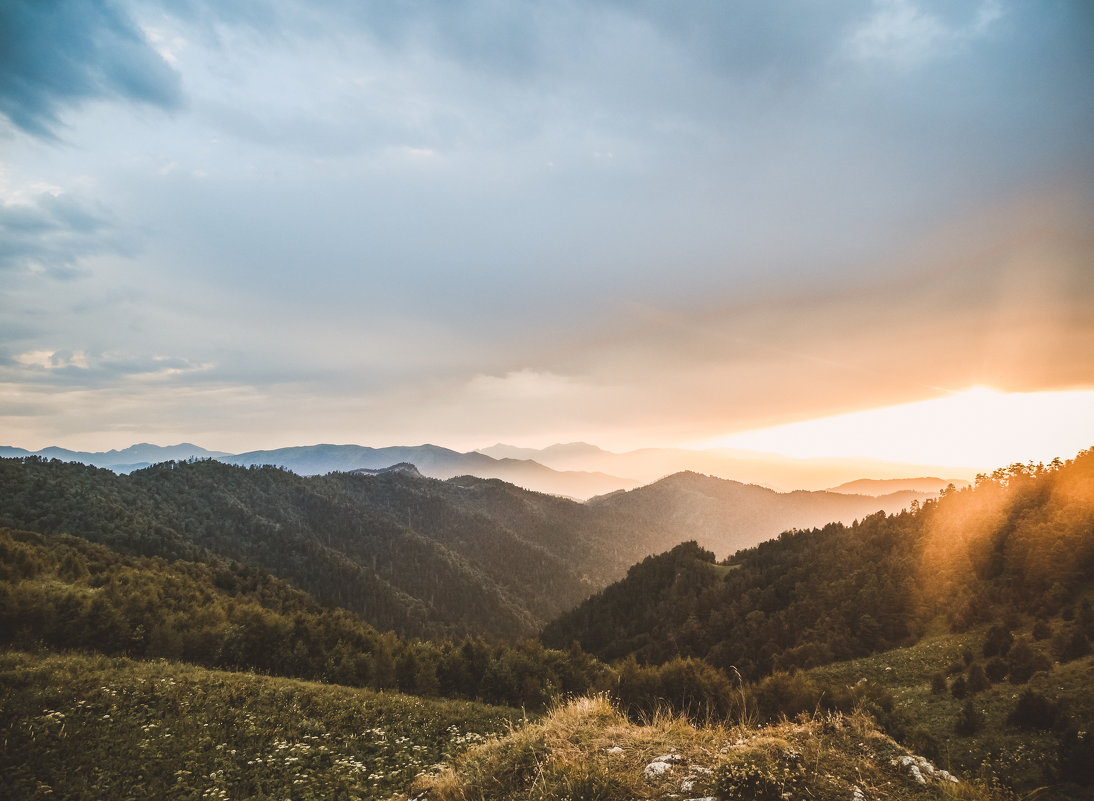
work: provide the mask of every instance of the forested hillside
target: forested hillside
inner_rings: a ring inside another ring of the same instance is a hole
[[[378,628],[412,636],[462,636],[468,634],[505,638],[525,636],[622,575],[629,565],[690,538],[725,553],[776,534],[782,522],[858,516],[883,506],[883,499],[820,493],[782,493],[692,474],[679,474],[647,488],[583,503],[524,490],[498,480],[461,476],[440,482],[408,471],[303,477],[276,467],[245,468],[212,461],[168,462],[121,476],[103,469],[31,457],[0,460],[0,525],[45,533],[69,533],[133,554],[202,561],[225,558],[265,570],[314,595],[318,600],[350,609]]]
[[[77,537],[0,529],[0,647],[89,651],[114,656],[176,660],[207,667],[245,670],[381,690],[397,689],[412,694],[483,700],[540,709],[554,694],[586,692],[599,686],[606,668],[577,650],[549,651],[534,641],[490,644],[474,637],[456,641],[406,639],[390,632],[382,634],[346,609],[320,605],[311,596],[256,568],[223,561],[204,563],[125,555]]]
[[[631,720],[649,720],[664,708],[683,712],[693,721],[734,721],[745,738],[759,736],[745,724],[817,714],[807,725],[822,734],[837,715],[867,709],[887,734],[947,767],[997,778],[1026,793],[1047,781],[1089,786],[1091,749],[1083,734],[1094,721],[1088,682],[1094,626],[1094,451],[1062,464],[1013,466],[898,514],[873,513],[853,523],[790,531],[723,560],[694,540],[638,562],[618,581],[546,627],[540,640],[518,640],[504,621],[531,621],[562,605],[559,593],[588,591],[637,551],[668,538],[679,510],[674,499],[723,485],[695,475],[672,477],[629,508],[618,497],[584,505],[480,478],[425,479],[406,467],[374,475],[335,474],[308,479],[274,468],[245,469],[212,462],[168,463],[124,477],[92,468],[35,459],[0,461],[0,556],[0,645],[19,672],[49,662],[55,674],[87,661],[72,650],[263,673],[389,691],[483,701],[541,711],[563,696],[605,692]],[[0,756],[19,766],[26,788],[52,772],[34,745],[35,737],[62,733],[68,715],[81,722],[84,709],[69,687],[45,708],[17,689],[0,692],[0,721],[11,735]],[[144,678],[123,689],[138,705],[119,704],[108,713],[144,734]],[[378,630],[366,612],[402,611],[403,634]],[[564,785],[587,774],[584,756],[556,778]],[[375,752],[379,762],[403,753],[400,739]],[[139,759],[128,751],[112,782],[132,772]],[[253,693],[275,685],[241,679],[234,692]],[[70,730],[94,749],[102,746],[86,729]],[[656,724],[633,735],[668,737]],[[811,775],[818,779],[833,771],[821,760]],[[495,639],[462,636],[476,625]],[[324,782],[343,775],[332,768],[313,777]],[[225,680],[203,675],[213,695]]]
[[[564,519],[518,530],[504,521],[522,514],[504,502],[493,515],[494,496],[508,492],[506,485],[471,478],[452,484],[395,472],[370,477],[341,474],[305,478],[277,468],[240,468],[215,462],[167,463],[123,476],[86,466],[32,459],[0,461],[0,476],[6,489],[0,500],[0,524],[45,533],[71,533],[128,553],[205,561],[221,557],[264,569],[313,594],[319,600],[355,611],[381,630],[393,629],[407,635],[480,635],[514,637],[531,634],[543,621],[573,605],[610,576],[613,565],[603,563]],[[535,507],[541,503],[581,510],[577,504],[521,491],[505,497],[533,508],[525,516],[539,519]]]
[[[915,641],[933,620],[941,618],[954,630],[963,630],[1011,614],[1051,616],[1074,604],[1094,576],[1094,452],[1084,451],[1071,461],[1047,466],[1016,465],[979,478],[975,487],[954,492],[897,515],[873,514],[851,525],[833,523],[818,529],[786,532],[773,540],[740,552],[722,564],[693,542],[633,566],[626,577],[547,626],[542,637],[555,646],[575,641],[588,651],[610,660],[632,655],[642,662],[658,664],[674,657],[699,657],[724,670],[735,669],[748,679],[775,671],[848,659]]]

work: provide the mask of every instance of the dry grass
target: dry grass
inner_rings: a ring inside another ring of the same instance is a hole
[[[914,763],[925,779],[921,784],[905,760],[910,755],[878,730],[866,715],[808,717],[762,728],[743,726],[694,726],[683,718],[661,714],[642,724],[631,723],[603,696],[579,699],[551,710],[545,718],[514,727],[507,735],[471,749],[438,773],[419,776],[409,795],[434,801],[545,801],[564,798],[573,801],[638,801],[671,798],[811,799],[853,801],[857,787],[862,799],[938,799],[959,797],[971,801],[989,798],[974,787],[954,784],[918,758]],[[647,767],[670,754],[663,769],[651,771]]]

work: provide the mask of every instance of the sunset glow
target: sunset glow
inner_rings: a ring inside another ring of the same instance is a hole
[[[977,387],[936,399],[806,421],[756,431],[744,432],[699,443],[702,447],[729,447],[771,452],[802,458],[825,457],[866,458],[990,469],[1019,461],[1049,461],[1055,457],[1067,458],[1082,449],[1094,445],[1094,391],[1023,393],[1002,393],[986,387]]]
[[[323,443],[387,446],[428,443],[464,451],[505,443],[533,449],[582,440],[616,452],[702,441],[799,455],[842,454],[979,466],[1072,455],[1090,442],[1089,392],[1094,386],[1094,273],[1089,262],[1094,223],[1094,60],[1089,3],[1023,4],[1008,0],[875,0],[858,4],[624,3],[336,3],[272,0],[254,15],[216,4],[0,2],[0,30],[19,45],[0,52],[0,207],[0,446],[108,451],[143,442],[238,452]],[[1022,389],[1027,395],[958,391],[973,385]]]

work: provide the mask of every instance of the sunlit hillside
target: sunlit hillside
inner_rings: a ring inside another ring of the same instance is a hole
[[[125,792],[137,798],[161,795],[164,787],[228,797],[275,797],[289,779],[301,792],[350,798],[425,791],[439,798],[658,798],[675,791],[731,799],[758,793],[836,799],[857,788],[868,797],[1003,799],[1050,785],[1047,797],[1082,798],[1091,793],[1089,731],[1094,709],[1089,683],[1094,610],[1094,450],[1067,461],[1006,467],[892,515],[876,512],[856,522],[792,531],[724,559],[688,540],[632,566],[625,577],[556,618],[537,639],[418,638],[376,628],[354,609],[317,601],[291,574],[279,579],[263,570],[247,531],[263,532],[270,548],[306,514],[333,507],[349,522],[348,508],[389,521],[392,509],[444,524],[434,531],[450,560],[462,533],[489,522],[473,544],[499,537],[529,547],[547,533],[558,547],[579,549],[595,542],[566,534],[582,506],[490,481],[437,482],[406,472],[306,479],[277,470],[249,470],[211,463],[166,466],[128,477],[59,462],[6,460],[5,514],[45,528],[84,524],[101,542],[61,533],[0,529],[0,638],[7,652],[0,713],[7,735],[0,750],[12,798],[29,798],[46,786],[63,795]],[[470,741],[460,733],[510,716],[482,704],[519,706],[528,720],[501,738],[456,756]],[[285,541],[322,546],[352,532],[313,525]],[[657,517],[654,503],[646,517],[669,530],[688,531],[687,518]],[[228,530],[240,533],[233,557],[212,549]],[[262,720],[262,733],[241,727],[239,708]],[[316,737],[346,731],[335,751]],[[545,582],[524,592],[551,592],[550,577],[531,573]],[[433,721],[405,729],[419,709]],[[848,738],[870,744],[849,755]],[[684,475],[686,486],[718,480]],[[89,766],[59,774],[56,764]],[[921,786],[911,765],[934,784]],[[361,731],[386,732],[373,743]]]

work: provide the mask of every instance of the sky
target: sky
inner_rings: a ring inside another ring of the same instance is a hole
[[[886,458],[898,436],[917,441],[974,386],[1023,397],[1021,414],[991,416],[996,450],[1022,460],[1042,418],[1064,432],[1043,442],[1076,451],[1094,440],[1094,4],[1080,0],[896,0],[771,3],[475,0],[384,2],[273,0],[269,2],[8,0],[0,15],[0,442],[31,449],[52,445],[88,450],[188,441],[229,452],[334,441],[379,446],[428,442],[464,450],[502,441],[532,447],[583,439],[612,449],[718,443],[833,455],[847,446],[828,421],[895,408],[920,410],[868,430],[871,455]]]

